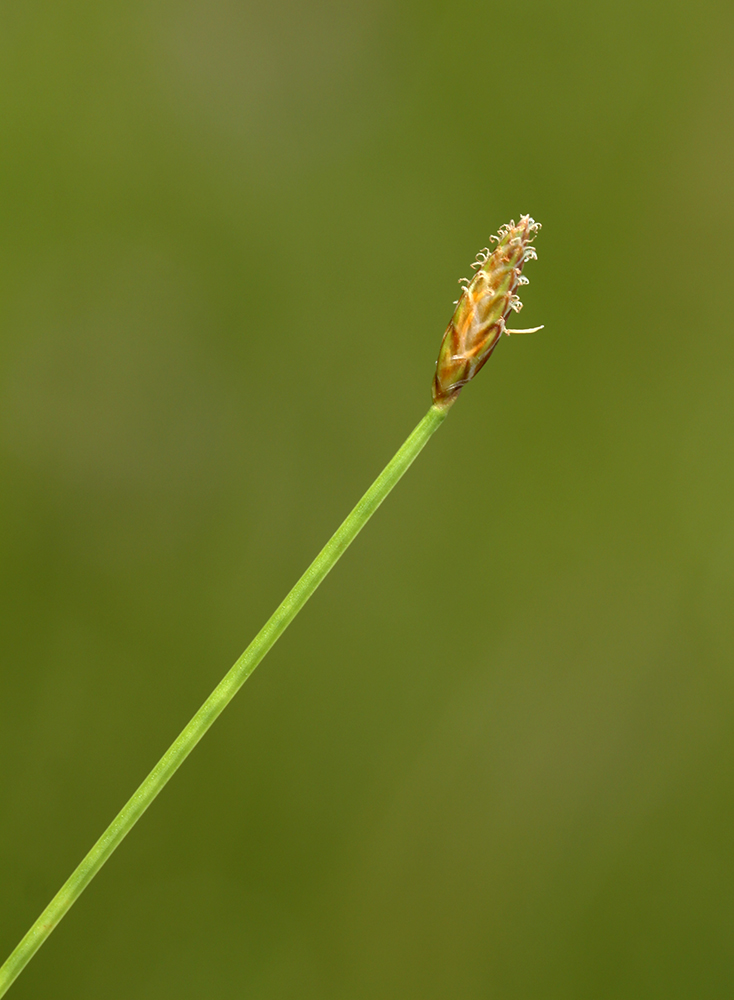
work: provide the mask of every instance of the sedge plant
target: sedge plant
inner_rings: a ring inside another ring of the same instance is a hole
[[[537,256],[531,245],[540,226],[529,216],[522,216],[518,224],[504,225],[492,239],[497,246],[481,250],[472,266],[476,272],[471,278],[460,279],[463,289],[441,343],[432,389],[433,401],[428,411],[248,646],[56,894],[0,968],[0,998],[7,990],[230,701],[260,663],[446,418],[463,387],[479,372],[494,350],[503,334],[529,334],[543,327],[521,330],[508,329],[505,323],[511,311],[519,311],[522,305],[516,290],[528,280],[522,273],[524,264]]]

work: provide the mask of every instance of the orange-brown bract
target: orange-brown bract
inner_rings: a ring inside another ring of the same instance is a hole
[[[487,250],[478,254],[474,267],[480,268],[460,296],[454,313],[444,335],[439,353],[433,385],[433,403],[444,408],[451,405],[464,385],[472,379],[487,361],[503,333],[508,331],[505,322],[510,310],[519,311],[522,305],[516,291],[518,285],[528,281],[521,277],[524,262],[537,256],[530,245],[540,227],[530,216],[523,216],[517,226],[513,221],[500,229],[496,247],[493,252]]]

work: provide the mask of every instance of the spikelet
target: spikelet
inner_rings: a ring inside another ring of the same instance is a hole
[[[491,238],[498,243],[493,251],[486,249],[478,254],[473,267],[479,268],[471,280],[461,279],[465,285],[443,339],[439,353],[433,385],[433,403],[446,408],[453,403],[461,389],[475,376],[489,358],[503,333],[530,333],[543,328],[539,327],[528,330],[507,330],[505,321],[511,310],[520,311],[522,304],[516,292],[518,285],[528,283],[521,271],[526,260],[538,258],[531,245],[540,226],[529,216],[523,216],[517,226],[513,221],[499,230],[499,236]]]

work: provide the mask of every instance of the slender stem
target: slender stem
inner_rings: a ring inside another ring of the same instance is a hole
[[[39,917],[0,969],[0,998],[10,986],[171,777],[301,609],[388,494],[404,474],[446,416],[449,408],[432,406],[424,417],[253,640],[129,800]]]

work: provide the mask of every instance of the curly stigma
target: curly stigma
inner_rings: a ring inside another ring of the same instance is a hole
[[[499,235],[490,238],[498,244],[492,252],[488,247],[480,252],[471,267],[479,269],[472,279],[460,279],[465,285],[443,338],[439,353],[433,385],[433,404],[446,408],[452,404],[460,391],[478,372],[489,358],[503,333],[514,334],[535,332],[543,327],[521,330],[507,330],[506,320],[511,310],[519,312],[523,305],[515,291],[519,285],[528,283],[528,279],[522,275],[523,264],[528,260],[538,258],[531,244],[541,226],[528,215],[522,216],[517,226],[513,221],[499,230]]]

